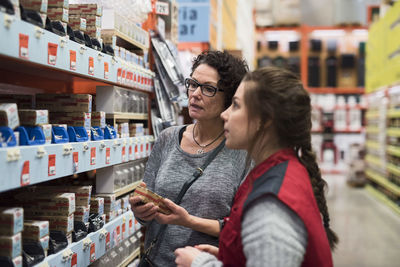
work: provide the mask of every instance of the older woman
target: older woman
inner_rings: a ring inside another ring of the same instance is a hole
[[[190,117],[195,120],[194,124],[167,128],[161,133],[149,158],[144,177],[144,181],[149,189],[168,199],[175,199],[186,180],[190,178],[195,170],[203,164],[210,153],[219,146],[224,139],[223,121],[220,116],[221,112],[231,105],[232,98],[241,80],[247,72],[247,66],[245,62],[225,52],[213,51],[205,51],[194,60],[191,76],[185,80],[185,86],[189,97],[188,108]],[[130,199],[133,211],[137,219],[147,226],[145,248],[147,248],[156,235],[161,224],[169,224],[163,236],[160,237],[155,247],[151,251],[150,258],[156,266],[175,266],[174,250],[180,247],[202,243],[217,245],[221,220],[228,215],[236,191],[244,174],[246,155],[245,151],[231,150],[224,147],[206,169],[201,177],[191,186],[182,199],[180,206],[175,205],[172,201],[166,201],[167,206],[172,210],[172,215],[164,215],[158,212],[158,208],[151,203],[140,205],[141,197],[134,197]]]

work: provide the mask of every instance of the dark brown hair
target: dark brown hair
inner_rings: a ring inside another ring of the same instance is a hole
[[[248,65],[244,60],[237,58],[225,51],[224,52],[218,51],[210,51],[206,50],[208,51],[204,51],[195,58],[192,68],[191,76],[198,66],[202,64],[206,64],[215,69],[218,73],[220,78],[218,82],[217,87],[224,90],[225,97],[224,104],[225,109],[231,105],[233,96],[235,93],[240,83],[244,76],[248,71]]]
[[[260,118],[261,122],[261,126],[270,121],[271,121],[280,145],[283,147],[289,147],[293,148],[300,162],[304,165],[308,172],[319,210],[323,217],[323,223],[332,251],[338,242],[338,236],[330,229],[329,222],[330,220],[324,192],[325,187],[327,186],[326,182],[322,179],[320,170],[316,161],[316,157],[312,150],[311,139],[311,104],[310,97],[298,77],[290,71],[274,67],[266,67],[247,74],[243,81],[250,82],[246,89],[244,96],[245,105],[247,106],[250,122],[250,117]],[[257,142],[263,138],[263,127],[261,127],[251,142],[249,155],[254,150]]]

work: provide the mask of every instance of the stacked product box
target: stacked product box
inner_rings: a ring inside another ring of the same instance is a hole
[[[104,214],[104,198],[100,197],[92,197],[90,201],[90,213],[97,214],[101,216]]]
[[[106,126],[106,115],[104,111],[96,111],[91,113],[91,126],[96,126],[102,128],[100,129],[104,129]]]
[[[0,97],[0,103],[16,103],[18,108],[21,109],[32,109],[34,100],[34,95],[17,95],[5,94],[1,94]]]
[[[24,216],[24,212],[23,208],[18,207],[14,208],[0,208],[0,257],[6,257],[16,262],[20,256],[22,252],[22,241],[21,232],[23,231],[24,223],[23,225]]]
[[[4,104],[0,104],[0,126],[6,126],[12,129],[14,129],[20,125],[20,124],[17,105],[14,103],[2,103]]]
[[[91,194],[92,190],[92,186],[88,185],[89,186],[38,186],[34,188],[35,192],[60,193],[73,193],[75,196],[75,202],[74,221],[79,221],[87,223],[89,219],[90,207]]]
[[[130,207],[129,199],[129,195],[119,198],[121,199],[121,204],[123,212],[128,211],[129,211],[131,206]]]
[[[116,211],[117,203],[115,194],[96,194],[95,197],[100,197],[104,199],[104,211],[106,219],[106,222],[108,222],[114,219],[117,215],[117,209]]]
[[[85,33],[91,37],[100,40],[101,36],[102,8],[99,4],[71,4],[69,8],[69,14],[71,23],[71,27],[76,30],[83,30],[82,23],[82,19],[84,19],[85,27]]]
[[[42,19],[43,25],[47,24],[46,23],[47,14],[48,8],[48,0],[19,0],[20,3],[24,9],[34,10],[35,11],[39,12]]]
[[[36,107],[50,110],[49,111],[49,119],[51,124],[65,124],[68,126],[80,127],[84,127],[90,137],[91,118],[92,106],[92,96],[89,94],[36,94]]]
[[[22,238],[24,243],[39,243],[42,247],[46,255],[49,248],[49,221],[28,220],[24,220],[24,230],[22,233]]]
[[[74,223],[75,201],[75,193],[50,193],[46,191],[38,191],[33,194],[32,192],[27,192],[21,193],[15,196],[16,200],[24,204],[26,208],[25,217],[31,220],[49,221],[49,229],[63,232],[68,238],[73,230]]]
[[[130,136],[143,136],[144,134],[144,127],[143,123],[130,123],[129,126],[129,132]]]
[[[23,126],[36,126],[48,124],[49,121],[49,117],[48,110],[43,110],[23,109],[19,109],[18,112],[20,123]]]
[[[47,16],[52,20],[56,20],[61,21],[65,30],[67,25],[69,17],[69,1],[67,0],[48,0],[48,5]]]

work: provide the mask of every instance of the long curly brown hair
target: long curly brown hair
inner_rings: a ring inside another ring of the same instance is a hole
[[[248,110],[249,118],[254,117],[260,118],[262,125],[272,120],[272,122],[281,146],[293,148],[300,162],[304,165],[308,172],[319,210],[323,217],[323,221],[326,232],[332,251],[338,242],[338,237],[332,230],[329,223],[330,219],[324,191],[327,184],[322,178],[315,154],[312,150],[311,137],[311,105],[310,96],[304,88],[298,76],[287,70],[274,67],[265,67],[249,73],[244,77],[244,81],[250,82],[246,89],[244,96],[244,101]],[[263,127],[261,127],[251,142],[250,147],[250,155],[255,149],[257,143],[257,149],[264,135]]]

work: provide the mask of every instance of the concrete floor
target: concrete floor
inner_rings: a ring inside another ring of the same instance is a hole
[[[400,267],[400,216],[396,213],[374,198],[366,191],[363,189],[352,188],[346,185],[346,180],[344,176],[334,175],[336,176],[324,176],[324,179],[328,182],[329,188],[327,195],[328,207],[330,212],[332,227],[339,237],[340,242],[333,255],[335,267],[353,266],[362,267]]]

